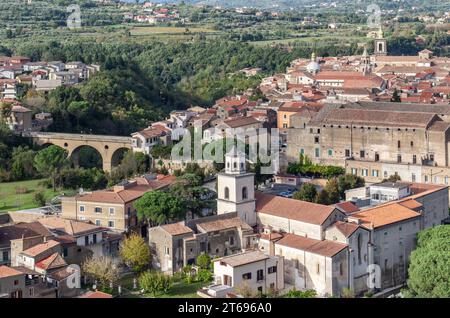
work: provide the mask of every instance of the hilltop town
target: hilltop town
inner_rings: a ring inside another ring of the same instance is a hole
[[[431,51],[431,40],[417,37],[415,54],[396,54],[383,24],[369,32],[362,43],[332,56],[314,44],[308,47],[308,56],[292,54],[292,48],[272,46],[261,49],[202,37],[167,46],[155,42],[160,51],[153,51],[145,44],[131,48],[124,45],[89,43],[76,54],[71,44],[52,44],[33,55],[4,54],[0,59],[0,298],[157,298],[161,297],[244,298],[325,298],[450,297],[444,283],[450,230],[449,200],[450,154],[450,58],[447,53],[448,45],[434,43],[440,52]],[[106,8],[120,11],[124,25],[179,23],[189,35],[187,13],[194,9],[188,5],[138,4],[104,4]],[[202,10],[259,17],[283,20],[285,12],[205,6]],[[317,28],[313,19],[303,19],[302,26]],[[449,17],[444,15],[431,21],[444,25]],[[326,30],[340,29],[341,25],[333,23]],[[209,53],[211,61],[203,60]]]

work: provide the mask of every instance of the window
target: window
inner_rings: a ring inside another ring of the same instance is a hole
[[[360,158],[365,158],[365,151],[364,150],[360,150]]]
[[[415,164],[417,163],[417,156],[415,155],[413,155],[412,163]]]
[[[414,142],[412,140],[410,143],[411,148],[412,147],[414,146]]]
[[[165,249],[165,253],[166,255],[170,255],[170,251],[169,247],[166,246]]]
[[[14,280],[14,285],[16,285],[14,286],[19,285],[19,280]]]
[[[286,119],[287,117],[286,113],[285,115],[284,113],[283,118]]]
[[[2,261],[8,261],[9,259],[9,255],[8,251],[3,251],[2,254]]]
[[[340,276],[343,276],[343,264],[341,263],[339,263],[339,268]]]
[[[277,266],[272,266],[268,268],[268,274],[276,273],[277,271]]]
[[[108,223],[108,227],[113,228],[115,227],[115,222],[113,220],[109,220]]]
[[[412,173],[411,178],[412,182],[415,182],[416,180],[416,174],[414,173]]]
[[[376,162],[379,161],[379,153],[375,153],[375,160]]]
[[[388,259],[385,259],[384,262],[384,268],[387,268],[388,266]]]
[[[320,274],[320,265],[321,264],[317,263],[316,268],[316,273],[319,274]]]
[[[424,177],[424,181],[427,182],[428,182],[428,177],[426,174]]]
[[[401,155],[397,155],[397,162],[400,163],[402,162],[402,156]]]
[[[242,192],[242,199],[247,199],[248,197],[248,192],[247,187],[243,187]]]
[[[402,141],[398,140],[397,145],[398,148],[401,148],[401,142]]]
[[[319,142],[319,137],[317,136],[314,137],[314,141],[317,145]]]
[[[251,273],[246,273],[242,275],[242,279],[244,280],[248,280],[251,279],[252,276]]]
[[[372,199],[375,200],[379,200],[380,199],[380,195],[376,193],[372,194]]]
[[[356,175],[357,175],[357,169],[355,168],[351,168],[351,174]]]
[[[331,156],[329,157],[333,156],[333,150],[332,149],[328,149],[328,156]]]
[[[264,273],[263,269],[259,269],[258,271],[257,269],[257,281],[262,281],[264,277]]]
[[[283,128],[288,128],[288,125],[285,123],[283,123]]]
[[[114,207],[110,207],[109,209],[109,213],[110,215],[114,215],[115,213],[115,208]]]
[[[236,169],[237,168],[237,164],[235,161],[233,164],[233,168]]]
[[[434,161],[434,154],[430,154],[429,159],[430,157],[430,161]]]
[[[89,245],[89,237],[87,236],[85,236],[85,246]]]
[[[362,176],[366,177],[367,175],[368,177],[368,169],[362,169]]]
[[[225,187],[224,191],[224,195],[225,199],[229,199],[229,188],[227,187]]]
[[[305,152],[303,148],[300,149],[300,154],[303,155],[304,155]]]
[[[444,178],[444,182],[447,186],[448,184],[448,176],[445,176]]]
[[[374,169],[373,171],[372,169],[372,177],[379,177],[379,171]]]
[[[229,238],[229,242],[230,246],[233,246],[234,244],[234,236],[230,236]]]
[[[101,221],[98,219],[95,220],[95,225],[97,226],[101,226]]]
[[[80,205],[79,208],[79,212],[85,212],[85,206],[84,205]]]
[[[320,157],[320,149],[319,148],[315,148],[315,156],[316,158]]]
[[[69,248],[65,247],[63,249],[63,255],[61,256],[66,257],[68,256],[68,249]]]
[[[349,149],[345,149],[345,157],[350,157],[351,155],[350,154],[350,150]]]
[[[93,234],[93,244],[96,244],[97,242],[97,234]]]
[[[80,221],[84,221],[87,219],[83,216],[80,216],[79,219]]]
[[[102,208],[100,207],[95,207],[94,211],[96,212],[94,213],[102,213]]]

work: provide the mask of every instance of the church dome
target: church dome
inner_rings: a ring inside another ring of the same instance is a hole
[[[316,73],[320,71],[320,67],[319,63],[318,63],[315,61],[310,61],[312,62],[308,63],[307,67],[307,71],[311,73]]]
[[[306,68],[308,72],[312,73],[314,74],[319,72],[320,70],[320,66],[318,62],[317,64],[316,57],[314,51],[311,56],[311,62],[309,63],[308,64]]]

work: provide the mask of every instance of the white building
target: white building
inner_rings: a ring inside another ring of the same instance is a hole
[[[242,253],[224,257],[214,260],[214,273],[217,283],[233,287],[237,293],[242,288],[248,288],[257,293],[267,293],[270,291],[279,291],[284,289],[284,270],[283,257],[275,256],[269,256],[259,251],[249,251]]]

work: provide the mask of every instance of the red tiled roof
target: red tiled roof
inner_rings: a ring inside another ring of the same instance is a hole
[[[1,265],[0,268],[0,278],[5,278],[13,276],[23,275],[23,273],[17,270],[7,266],[3,265]]]
[[[58,253],[54,253],[48,257],[41,260],[35,264],[35,266],[44,270],[48,270],[62,267],[67,265],[67,264],[64,260]]]
[[[321,255],[327,257],[332,257],[343,250],[347,248],[348,245],[328,240],[318,240],[305,237],[293,234],[287,234],[281,239],[274,244],[302,250],[315,254]]]
[[[345,201],[347,202],[343,202],[335,204],[336,207],[343,212],[347,214],[348,214],[359,211],[360,209],[350,201]]]
[[[255,192],[256,202],[256,211],[259,213],[267,214],[313,224],[322,225],[330,215],[337,209],[333,206],[328,206],[292,199],[266,194],[259,192]]]

